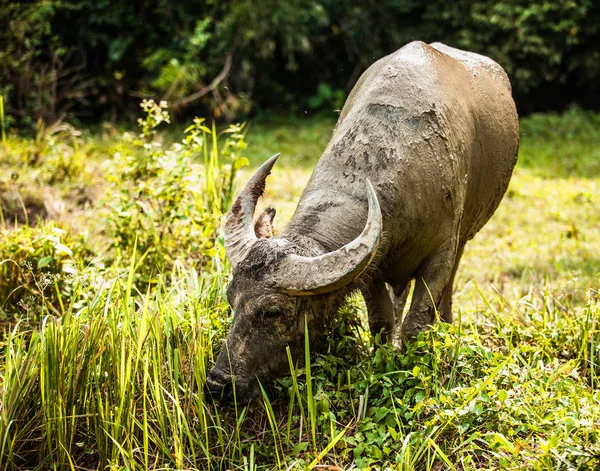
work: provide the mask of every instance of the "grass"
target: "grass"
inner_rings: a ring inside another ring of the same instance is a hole
[[[249,145],[247,156],[253,166],[258,165],[271,156],[278,152],[285,156],[286,161],[285,166],[293,168],[298,167],[309,170],[314,165],[329,141],[333,127],[337,119],[337,115],[323,115],[307,117],[302,119],[295,117],[285,119],[268,117],[250,123],[247,140]]]
[[[455,325],[439,324],[402,353],[388,346],[378,346],[366,330],[361,300],[353,297],[333,324],[327,352],[311,356],[306,368],[296,368],[296,359],[289,357],[290,376],[263,386],[262,397],[249,407],[223,408],[206,402],[202,392],[206,375],[227,331],[230,314],[224,295],[229,272],[221,250],[210,250],[208,264],[192,264],[183,256],[148,285],[140,285],[138,275],[146,270],[144,254],[135,249],[118,263],[100,269],[88,261],[56,296],[43,274],[48,268],[28,267],[32,295],[18,323],[6,321],[0,348],[0,469],[77,470],[213,469],[266,470],[276,469],[513,470],[600,470],[600,296],[599,292],[600,186],[597,115],[575,110],[561,116],[543,115],[524,118],[520,160],[508,193],[493,219],[467,247],[455,288]],[[254,166],[279,150],[283,154],[268,182],[266,201],[277,205],[279,228],[287,221],[334,124],[332,119],[313,118],[286,122],[272,120],[252,123],[246,137],[248,158]],[[99,199],[88,208],[65,218],[94,235],[85,241],[93,246],[104,237]],[[84,137],[78,151],[85,166],[102,161],[104,152],[128,152],[122,141],[99,145]],[[44,222],[21,233],[5,228],[0,263],[7,264],[6,247],[31,247],[35,254],[38,246],[25,240],[47,226]],[[67,234],[44,244],[43,259],[57,243],[71,246]],[[11,135],[4,146],[29,146]],[[69,181],[62,180],[60,192],[68,194]],[[43,305],[44,299],[56,299],[51,310]],[[246,169],[237,182],[242,182],[252,169]],[[103,179],[92,171],[94,185]],[[73,259],[80,253],[73,241]],[[37,302],[38,315],[30,315]],[[85,270],[94,272],[93,283]]]
[[[534,174],[548,178],[564,178],[577,177],[596,178],[600,177],[600,136],[598,132],[600,125],[600,114],[586,113],[574,108],[567,111],[564,115],[548,114],[541,114],[533,115],[523,120],[521,124],[521,144],[519,164],[521,168],[531,169]]]

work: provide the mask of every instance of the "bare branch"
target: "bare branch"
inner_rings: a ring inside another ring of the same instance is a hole
[[[231,68],[233,54],[229,52],[226,56],[225,62],[223,67],[219,74],[216,76],[210,84],[195,92],[172,103],[172,107],[182,107],[200,98],[214,90],[227,76]]]

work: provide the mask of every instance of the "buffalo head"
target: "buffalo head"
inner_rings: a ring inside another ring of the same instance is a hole
[[[235,200],[227,217],[224,229],[225,248],[234,273],[227,292],[228,300],[234,311],[233,325],[214,366],[208,375],[205,392],[213,398],[231,400],[235,397],[237,403],[246,403],[259,392],[258,381],[265,382],[289,371],[286,347],[290,348],[293,358],[298,361],[303,358],[305,322],[312,333],[323,333],[326,319],[338,304],[339,296],[368,265],[377,251],[382,227],[380,207],[373,186],[367,181],[368,216],[364,230],[356,239],[334,251],[326,253],[297,241],[264,236],[273,231],[271,226],[275,211],[270,207],[254,223],[254,214],[257,201],[264,191],[266,178],[279,155],[277,154],[263,164],[246,184]]]

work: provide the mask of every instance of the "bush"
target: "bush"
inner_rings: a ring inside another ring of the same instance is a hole
[[[89,206],[95,198],[95,190],[98,183],[97,166],[92,157],[93,152],[82,140],[82,132],[62,121],[47,125],[39,119],[34,137],[30,139],[22,139],[12,132],[0,146],[0,164],[3,170],[0,180],[0,220],[8,224],[26,224],[35,225],[38,218],[44,219],[49,218],[58,219],[67,212],[75,209]]]
[[[561,115],[548,113],[544,114],[535,113],[525,119],[521,120],[520,127],[521,139],[519,161],[520,166],[534,168],[536,173],[547,176],[571,177],[578,175],[590,178],[600,176],[600,115],[573,107]]]
[[[205,120],[196,118],[186,130],[182,142],[167,145],[157,133],[158,126],[170,120],[165,104],[149,100],[142,103],[145,116],[139,120],[141,134],[126,133],[111,147],[117,150],[112,159],[105,162],[104,201],[100,203],[85,199],[87,210],[68,216],[75,224],[87,218],[105,218],[107,223],[104,230],[106,244],[97,239],[93,253],[83,237],[59,224],[45,222],[46,218],[63,216],[52,212],[52,203],[60,200],[60,194],[79,203],[79,189],[89,183],[86,168],[89,148],[80,149],[79,133],[69,126],[62,124],[39,128],[35,140],[20,140],[12,136],[1,147],[0,161],[9,180],[0,182],[0,219],[3,229],[0,244],[1,279],[0,296],[0,316],[10,317],[16,314],[37,320],[43,312],[61,313],[73,303],[88,298],[75,292],[74,286],[90,286],[99,278],[117,276],[134,265],[136,286],[144,290],[156,283],[158,275],[176,267],[203,268],[224,259],[224,247],[217,237],[222,217],[231,204],[237,171],[248,162],[242,155],[246,147],[244,125],[232,125],[218,133],[215,124],[208,128]],[[82,271],[93,259],[96,263],[82,275]]]
[[[74,287],[78,282],[78,275],[92,261],[93,253],[83,237],[75,235],[70,228],[63,227],[52,222],[48,222],[37,227],[24,226],[11,230],[5,228],[0,230],[0,307],[0,317],[11,320],[14,316],[31,321],[37,321],[47,313],[62,314],[69,305]]]
[[[436,41],[486,54],[499,62],[509,72],[520,111],[561,109],[572,102],[591,108],[599,108],[600,54],[597,47],[600,33],[600,6],[592,0],[570,1],[547,0],[542,2],[491,0],[422,3],[415,0],[370,0],[352,4],[344,0],[332,0],[324,3],[316,0],[251,0],[212,2],[141,1],[136,4],[122,0],[111,2],[111,8],[94,1],[37,0],[24,6],[7,0],[0,2],[0,20],[9,26],[0,33],[0,66],[5,74],[0,85],[0,93],[7,98],[9,115],[31,126],[39,116],[51,121],[71,112],[85,119],[107,117],[112,120],[132,112],[139,96],[156,96],[176,103],[182,98],[198,95],[182,104],[197,113],[199,107],[216,117],[231,119],[254,110],[275,109],[283,111],[314,109],[331,110],[350,89],[369,64],[413,40]]]
[[[600,76],[600,53],[596,46],[599,36],[600,9],[597,2],[589,0],[563,2],[546,0],[542,2],[491,0],[476,1],[463,0],[455,2],[434,2],[425,15],[426,20],[438,25],[437,33],[440,38],[455,46],[490,56],[502,65],[510,77],[519,107],[522,111],[559,109],[573,101],[587,107],[599,107],[600,101],[591,99],[600,91],[598,78],[591,78]],[[583,94],[580,86],[585,88]]]
[[[115,260],[130,260],[136,252],[141,255],[139,262],[144,268],[140,281],[151,282],[156,279],[156,274],[170,270],[177,259],[185,259],[187,265],[205,265],[216,253],[224,250],[222,245],[215,243],[222,216],[231,204],[236,172],[248,161],[241,155],[245,147],[243,125],[233,125],[218,134],[215,125],[208,129],[205,120],[197,118],[187,129],[183,142],[167,146],[157,137],[156,129],[160,124],[170,122],[166,103],[147,100],[141,104],[146,116],[140,119],[141,135],[134,137],[129,135],[124,138],[131,141],[133,153],[125,155],[116,154],[112,160],[106,163],[110,197],[106,201],[107,234],[115,251]],[[219,138],[225,141],[219,146]]]

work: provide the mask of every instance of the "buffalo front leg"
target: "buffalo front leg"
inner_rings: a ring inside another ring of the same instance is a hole
[[[406,340],[414,340],[417,335],[435,322],[435,313],[451,280],[457,254],[456,241],[450,241],[433,252],[420,266],[415,277],[415,287],[411,305],[402,325],[402,338]]]
[[[388,286],[388,290],[394,307],[395,313],[395,326],[401,326],[402,320],[403,312],[407,302],[410,289],[410,283],[405,282],[405,283],[395,285],[394,287]],[[398,331],[400,330],[398,327]]]
[[[370,330],[373,336],[381,333],[381,344],[393,340],[393,336],[395,321],[395,310],[386,285],[384,281],[374,281],[368,288],[363,290],[363,295],[367,309]]]

